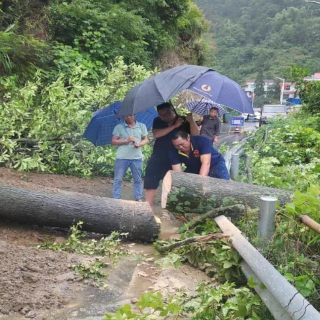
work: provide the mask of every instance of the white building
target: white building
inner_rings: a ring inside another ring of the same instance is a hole
[[[247,96],[251,98],[252,94],[253,92],[254,94],[255,84],[256,79],[249,79],[248,78],[242,86],[242,87],[247,94]],[[270,91],[270,87],[275,84],[275,81],[273,80],[264,80],[264,90],[265,92]]]
[[[284,101],[289,98],[294,98],[295,96],[296,91],[295,84],[290,82],[284,82],[283,98],[283,102]],[[249,79],[245,81],[245,82],[242,86],[242,87],[247,94],[248,97],[251,98],[253,93],[254,93],[255,83],[255,79]],[[309,81],[320,81],[320,72],[318,72],[313,75],[309,77],[305,77],[304,80]],[[264,86],[264,91],[266,92],[270,90],[270,87],[276,83],[274,80],[264,80],[265,85]],[[283,82],[279,82],[279,86],[280,92],[282,87]]]

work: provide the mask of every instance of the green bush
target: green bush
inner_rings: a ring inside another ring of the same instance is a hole
[[[320,134],[317,130],[319,119],[309,116],[302,119],[298,113],[298,117],[293,117],[286,120],[278,120],[274,121],[268,126],[263,127],[251,138],[245,147],[247,154],[251,156],[251,166],[254,183],[271,187],[305,191],[311,184],[317,184],[320,177],[319,171],[320,159]],[[247,177],[243,175],[242,180],[247,182]],[[266,141],[263,141],[262,135],[266,135]]]
[[[81,138],[84,131],[94,111],[106,106],[117,100],[122,100],[125,94],[131,87],[140,82],[151,74],[146,69],[135,64],[127,65],[119,57],[110,69],[103,71],[103,79],[95,84],[89,84],[85,79],[88,73],[80,67],[75,67],[72,74],[66,75],[61,71],[52,82],[48,82],[47,75],[44,71],[38,70],[33,80],[28,82],[21,88],[17,85],[15,76],[0,80],[3,92],[0,102],[0,165],[21,170],[29,170],[62,173],[84,176],[89,176],[93,174],[110,175],[113,171],[113,165],[115,157],[115,148],[108,146],[96,148],[89,142]]]

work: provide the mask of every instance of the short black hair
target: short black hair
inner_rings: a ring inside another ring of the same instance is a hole
[[[211,106],[210,111],[213,110],[217,110],[215,111],[219,112],[219,109],[216,107],[212,107]]]
[[[184,131],[178,131],[174,133],[172,137],[172,140],[175,140],[181,137],[182,139],[186,140],[188,137],[188,133],[187,133]]]
[[[166,102],[164,103],[163,103],[157,106],[157,111],[167,109],[173,109],[173,104],[172,106],[171,102]]]

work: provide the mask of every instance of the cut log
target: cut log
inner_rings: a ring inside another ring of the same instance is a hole
[[[169,171],[163,179],[161,205],[174,215],[183,215],[184,213],[201,214],[208,212],[214,208],[223,207],[239,204],[243,204],[253,209],[259,207],[259,201],[261,196],[268,195],[277,196],[280,205],[283,205],[291,200],[292,193],[288,191],[255,185],[207,177],[203,177],[199,175],[181,172]]]
[[[84,222],[82,229],[88,231],[104,234],[109,234],[113,231],[117,231],[121,233],[128,233],[128,238],[137,240],[150,242],[157,238],[160,230],[160,225],[157,221],[148,203],[115,199],[93,196],[85,194],[55,190],[55,192],[43,191],[38,191],[6,185],[0,185],[0,218],[20,223],[33,224],[44,226],[67,228],[80,221]]]

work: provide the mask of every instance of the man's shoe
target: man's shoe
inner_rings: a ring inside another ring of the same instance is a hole
[[[137,202],[142,202],[142,200],[140,199],[136,199]]]

